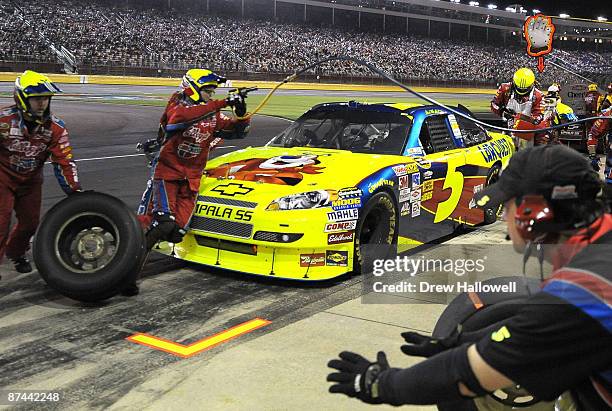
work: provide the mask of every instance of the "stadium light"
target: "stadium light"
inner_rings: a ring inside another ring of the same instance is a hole
[[[452,4],[453,3],[460,3],[460,0],[450,0]]]
[[[498,6],[494,4],[490,4],[486,7],[488,7],[488,9],[497,9]]]
[[[517,12],[515,8],[510,7],[506,7],[506,9],[504,10],[515,13]]]
[[[541,13],[541,10],[535,9],[532,10],[533,14],[537,14]]]
[[[606,22],[607,20],[607,18],[600,16],[601,17],[597,17],[597,20],[601,22]]]
[[[469,4],[471,6],[479,6],[479,2],[475,1],[470,1]]]
[[[563,18],[568,18],[571,16],[565,13],[562,13],[558,15],[560,16],[558,17]]]

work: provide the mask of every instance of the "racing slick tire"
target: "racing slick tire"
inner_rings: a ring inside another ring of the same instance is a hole
[[[503,205],[499,205],[498,207],[488,207],[484,208],[484,220],[483,224],[486,225],[496,222],[501,212]],[[493,184],[498,180],[501,173],[501,165],[498,163],[492,167],[487,174],[485,185],[486,186]]]
[[[517,289],[516,293],[463,293],[454,298],[441,315],[434,328],[432,335],[438,338],[443,338],[449,335],[461,325],[463,331],[475,331],[486,327],[513,316],[521,309],[528,298],[540,290],[540,281],[536,279],[517,276],[515,277],[501,277],[483,281],[482,284],[507,284],[512,281],[516,281]],[[495,391],[493,394],[473,400],[468,399],[461,401],[436,405],[440,411],[472,411],[485,410],[490,411],[520,409],[536,411],[542,409],[553,410],[555,406],[548,402],[540,402],[529,394],[518,387]]]
[[[127,285],[136,280],[146,256],[144,233],[135,215],[121,200],[109,195],[92,191],[76,193],[59,202],[46,213],[38,230],[33,243],[33,258],[40,274],[48,285],[66,297],[85,302],[93,302],[107,299],[117,294]]]
[[[358,274],[371,271],[374,259],[388,258],[396,252],[398,233],[397,229],[398,225],[398,214],[397,207],[394,200],[391,195],[383,191],[374,194],[366,204],[360,211],[360,216],[358,220],[355,232],[355,243],[353,265],[353,273]]]

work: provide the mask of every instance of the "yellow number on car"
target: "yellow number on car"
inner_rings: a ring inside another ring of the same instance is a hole
[[[438,204],[438,205],[434,219],[434,223],[438,223],[448,218],[456,208],[458,204],[462,194],[464,182],[464,175],[459,171],[457,171],[457,167],[463,165],[463,157],[458,155],[449,155],[447,163],[447,173],[442,190],[451,189],[451,193],[448,199]]]

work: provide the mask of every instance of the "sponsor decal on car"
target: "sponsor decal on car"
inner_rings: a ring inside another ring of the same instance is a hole
[[[216,218],[232,220],[243,221],[251,221],[253,213],[253,211],[244,210],[238,209],[234,209],[218,205],[215,205],[198,202],[194,211],[194,215],[201,216],[216,217]]]
[[[423,172],[423,178],[425,179],[429,179],[433,177],[433,172],[430,170],[428,170]]]
[[[419,166],[415,163],[410,163],[406,164],[406,169],[407,173],[414,173],[419,171]],[[419,159],[419,157],[416,158]]]
[[[338,194],[339,198],[350,198],[361,197],[362,193],[361,189],[355,187],[352,187],[348,188],[344,188],[338,191]]]
[[[393,170],[396,176],[402,176],[407,174],[406,165],[404,164],[400,165],[397,165],[392,167]]]
[[[410,190],[408,189],[403,189],[399,191],[399,203],[409,201],[410,197]]]
[[[333,210],[340,210],[357,208],[361,206],[361,199],[359,198],[347,198],[343,199],[339,199],[331,202]]]
[[[456,139],[460,141],[464,141],[458,124],[456,118],[454,114],[449,114],[448,117],[449,122],[451,127],[451,129]]]
[[[474,191],[473,189],[474,194],[475,194],[483,190],[484,186],[484,184],[480,184],[475,186],[474,187]],[[468,206],[469,209],[472,209],[476,207],[476,203],[474,199],[475,198],[472,198],[469,203]]]
[[[420,215],[420,208],[421,204],[420,201],[416,201],[418,202],[410,203],[412,204],[412,208],[411,213],[413,217],[421,216]]]
[[[411,204],[407,202],[402,205],[402,207],[400,213],[401,216],[409,216],[411,211]]]
[[[416,154],[420,155],[424,154],[423,151],[424,150],[420,147],[411,147],[413,148],[408,148],[407,153],[408,155],[412,155]]]
[[[418,167],[425,169],[430,169],[431,167],[431,162],[423,157],[416,157],[414,158],[418,165]]]
[[[369,193],[373,193],[376,189],[383,186],[387,186],[392,187],[394,186],[394,182],[390,180],[385,179],[381,179],[375,183],[368,186],[368,189]]]
[[[422,185],[422,191],[424,192],[428,192],[433,190],[434,184],[433,180],[427,180],[429,181],[424,181]]]
[[[420,173],[415,173],[411,175],[412,181],[412,183],[413,187],[421,184]]]
[[[509,142],[505,139],[500,139],[478,145],[478,148],[486,162],[492,162],[496,160],[501,160],[505,157],[511,154],[513,150]]]
[[[326,255],[322,253],[317,253],[313,254],[300,254],[300,266],[303,267],[321,266],[325,266]]]
[[[353,230],[356,228],[356,220],[350,220],[352,221],[334,222],[330,223],[326,223],[325,227],[324,232],[335,232]]]
[[[410,202],[420,201],[421,199],[421,189],[415,189],[410,192]]]
[[[409,189],[410,185],[410,180],[408,175],[400,177],[399,178],[399,189],[401,190],[405,189]]]
[[[359,210],[355,208],[354,209],[340,210],[332,212],[327,212],[327,218],[329,222],[337,222],[342,221],[357,220],[359,216]]]
[[[429,116],[430,115],[443,114],[447,113],[445,111],[438,109],[428,109],[426,110],[425,111],[425,115]]]
[[[430,191],[422,194],[421,199],[422,202],[429,200],[433,197],[433,193],[434,192]]]
[[[326,257],[325,262],[327,266],[348,266],[348,251],[334,251],[326,250]]]
[[[327,239],[328,245],[329,245],[352,242],[354,241],[354,236],[355,232],[353,231],[348,231],[350,232],[346,232],[334,233],[328,234],[328,241]]]

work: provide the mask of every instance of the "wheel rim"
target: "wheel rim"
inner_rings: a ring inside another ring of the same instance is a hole
[[[119,229],[107,216],[97,213],[81,213],[74,216],[64,223],[58,231],[54,243],[55,255],[63,266],[70,271],[81,274],[91,274],[107,266],[114,258],[117,253],[120,243]]]
[[[390,244],[385,238],[389,236],[390,225],[389,221],[391,214],[383,205],[376,205],[367,215],[362,226],[359,239],[360,245],[372,244],[377,245]]]

